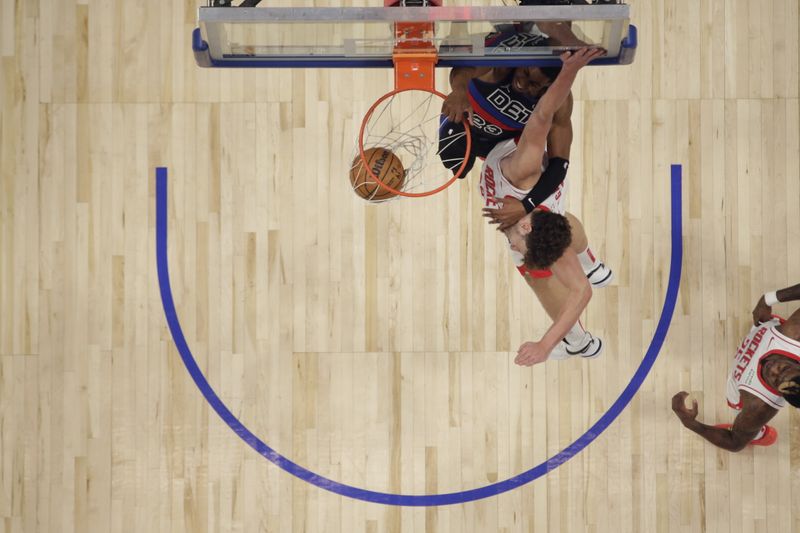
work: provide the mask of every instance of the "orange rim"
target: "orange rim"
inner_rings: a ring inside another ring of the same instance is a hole
[[[400,196],[409,197],[424,197],[433,195],[445,189],[454,183],[462,174],[468,162],[468,156],[471,150],[471,135],[469,125],[465,124],[465,131],[467,143],[466,148],[465,155],[461,165],[453,177],[442,185],[432,190],[415,193],[398,190],[384,183],[370,168],[366,159],[363,141],[363,137],[367,122],[371,117],[376,108],[385,100],[399,93],[412,90],[418,90],[431,93],[444,100],[447,97],[434,89],[416,88],[400,88],[389,92],[377,100],[369,109],[363,118],[359,134],[359,154],[363,165],[367,172],[378,185],[385,190]]]

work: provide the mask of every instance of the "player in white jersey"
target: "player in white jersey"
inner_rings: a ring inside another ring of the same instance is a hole
[[[698,405],[694,399],[692,408],[686,408],[685,400],[689,393],[682,391],[673,396],[672,408],[685,427],[697,433],[717,446],[730,451],[739,451],[749,444],[767,446],[773,444],[777,438],[777,431],[767,424],[786,403],[800,409],[800,308],[786,321],[776,318],[753,326],[737,350],[728,378],[726,398],[729,405],[738,412],[733,424],[707,425],[697,421]]]
[[[517,188],[507,180],[500,169],[499,162],[517,148],[513,138],[497,146],[488,156],[481,173],[480,187],[486,209],[492,209],[500,204],[499,198],[513,197],[519,199],[524,198],[528,191]],[[554,194],[538,205],[537,209],[564,215],[568,221],[572,240],[571,249],[576,252],[587,279],[591,280],[590,273],[601,275],[604,281],[610,281],[612,273],[605,265],[589,253],[582,254],[591,258],[589,262],[583,260],[580,251],[588,251],[588,241],[582,224],[577,218],[564,210],[565,190],[563,182]],[[517,268],[537,295],[546,311],[553,320],[557,320],[562,305],[568,293],[566,287],[557,279],[553,279],[551,269],[526,268],[523,254],[512,247],[511,256]],[[550,359],[563,359],[573,355],[589,358],[598,356],[602,349],[602,340],[586,332],[578,321],[567,333],[563,339],[550,354]],[[522,225],[528,225],[526,220]]]
[[[570,224],[574,219],[569,220],[563,214],[563,189],[559,188],[552,196],[510,228],[505,231],[515,256],[515,261],[554,322],[539,342],[525,342],[519,349],[515,363],[528,366],[544,361],[549,357],[560,358],[575,354],[590,356],[599,354],[603,344],[583,330],[578,320],[591,296],[591,286],[575,251],[569,248],[573,238]],[[561,56],[563,66],[557,78],[542,97],[528,120],[518,142],[511,140],[497,145],[488,155],[481,174],[481,192],[487,208],[498,208],[497,197],[510,196],[522,199],[540,178],[547,135],[555,112],[567,97],[579,69],[605,52],[595,48],[583,48],[572,53],[568,52]],[[585,346],[577,345],[577,341],[587,341]],[[574,353],[568,350],[570,345],[575,348]]]

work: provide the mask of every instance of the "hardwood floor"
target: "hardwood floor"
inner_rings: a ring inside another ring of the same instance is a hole
[[[798,91],[800,17],[797,0],[630,0],[641,43],[633,66],[586,69],[576,82],[568,205],[585,223],[592,247],[617,273],[614,284],[595,291],[583,323],[608,343],[602,358],[518,368],[512,361],[518,345],[542,334],[548,324],[537,301],[510,263],[503,239],[481,217],[476,173],[433,198],[367,205],[349,190],[348,173],[357,126],[368,105],[392,86],[391,72],[372,70],[203,70],[195,65],[188,40],[196,22],[195,1],[1,0],[0,16],[0,532],[268,531],[273,532],[762,532],[800,531],[800,413],[788,407],[776,417],[778,444],[733,455],[717,450],[681,426],[668,407],[672,393],[687,389],[699,400],[702,420],[720,422],[733,418],[723,399],[727,368],[760,293],[800,282],[800,113]],[[605,412],[630,380],[653,336],[667,286],[670,253],[669,166],[683,164],[683,280],[672,325],[655,367],[626,411],[586,450],[546,476],[499,496],[447,507],[395,507],[340,497],[291,476],[252,450],[215,415],[184,368],[165,321],[158,285],[155,249],[155,166],[169,167],[169,267],[177,311],[192,354],[221,400],[252,432],[290,460],[335,481],[380,492],[427,494],[464,491],[516,476],[567,446]],[[438,70],[439,89],[447,90],[445,70]]]

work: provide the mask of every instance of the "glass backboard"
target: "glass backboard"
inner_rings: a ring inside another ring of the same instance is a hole
[[[434,46],[438,56],[437,66],[543,66],[560,64],[558,57],[564,50],[587,45],[596,45],[607,49],[607,55],[592,64],[630,64],[633,60],[636,47],[636,28],[629,24],[629,6],[624,4],[603,5],[456,7],[261,7],[254,8],[199,7],[199,26],[193,34],[193,47],[198,65],[209,67],[393,67],[392,52],[399,43]],[[396,24],[405,22],[429,23],[431,30],[422,38],[406,39],[396,33]]]

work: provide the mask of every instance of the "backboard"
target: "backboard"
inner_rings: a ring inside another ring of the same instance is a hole
[[[435,47],[438,67],[471,66],[556,66],[560,64],[558,57],[563,50],[589,44],[604,47],[609,54],[591,64],[628,64],[633,61],[636,45],[636,28],[629,24],[629,6],[624,4],[602,5],[534,6],[398,7],[259,7],[255,8],[199,7],[199,26],[193,33],[193,48],[198,65],[206,67],[340,67],[359,68],[374,67],[393,68],[393,50],[404,41],[413,45],[418,36],[405,39],[395,31],[397,23],[429,23],[433,30],[423,38]],[[571,25],[566,35],[549,30],[558,22],[561,29]]]

